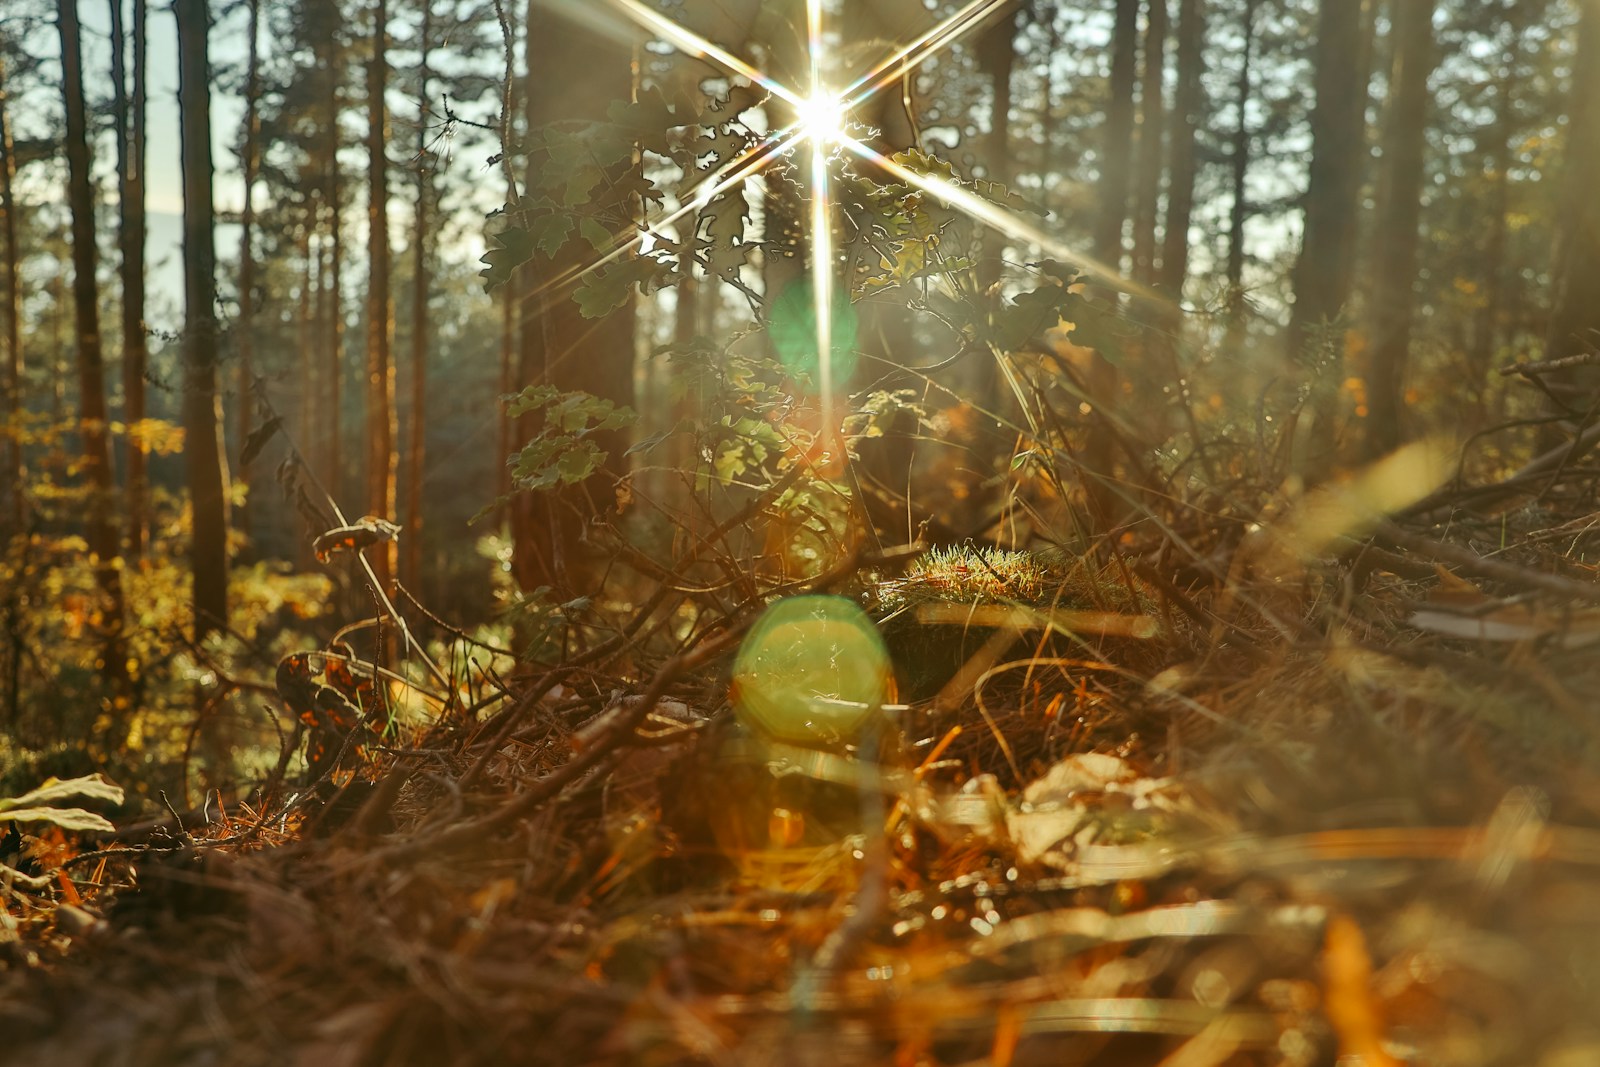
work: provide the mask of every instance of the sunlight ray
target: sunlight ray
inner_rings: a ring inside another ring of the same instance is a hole
[[[1097,276],[1096,281],[1129,294],[1154,301],[1168,302],[1166,298],[1154,290],[1123,276],[1120,271],[1062,242],[1003,208],[943,179],[916,172],[854,138],[843,137],[837,142],[853,154],[882,168],[904,182],[1008,236],[1037,246],[1047,255],[1093,271]]]
[[[814,113],[809,135],[811,158],[811,265],[823,440],[831,440],[833,433],[832,329],[833,265],[828,163],[830,140],[842,136],[842,129],[821,129],[819,118]],[[822,0],[807,0],[810,71],[810,99],[814,107],[827,99],[822,72],[824,49],[822,26]]]
[[[840,95],[847,110],[860,106],[878,92],[922,64],[989,17],[1010,0],[972,0],[968,4],[912,41],[902,45],[845,88]]]
[[[656,33],[683,52],[697,58],[708,58],[718,63],[731,72],[738,74],[797,107],[804,103],[800,95],[732,53],[677,23],[638,0],[608,0],[613,5],[638,24]]]
[[[610,249],[593,260],[571,267],[537,287],[533,295],[540,295],[575,282],[581,275],[609,264],[639,246],[645,237],[677,222],[692,211],[703,208],[724,192],[754,177],[774,159],[790,152],[806,139],[806,133],[797,122],[751,146],[709,174],[695,186],[688,200],[680,200],[680,206],[664,216],[644,220],[630,237],[618,237]]]
[[[539,293],[565,285],[637,248],[647,234],[672,224],[763,169],[804,142],[810,144],[810,201],[811,268],[819,374],[825,423],[831,420],[833,299],[831,209],[828,162],[834,143],[982,224],[1054,257],[1092,271],[1103,286],[1169,306],[1172,300],[1123,275],[1120,270],[1071,247],[1008,210],[943,179],[914,171],[844,132],[848,113],[979,26],[1009,0],[973,0],[908,43],[899,46],[841,91],[828,90],[822,73],[827,53],[823,32],[824,0],[806,0],[810,77],[806,93],[799,92],[639,0],[608,0],[613,9],[690,56],[709,59],[762,88],[794,108],[795,120],[707,175],[673,213],[642,223],[636,236],[620,240],[592,263],[569,269],[538,288]]]

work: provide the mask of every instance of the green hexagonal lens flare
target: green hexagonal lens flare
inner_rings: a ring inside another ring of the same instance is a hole
[[[808,273],[793,281],[783,288],[771,306],[769,334],[784,368],[792,374],[805,376],[810,380],[812,388],[818,388],[821,381],[816,305],[811,279]],[[837,389],[850,380],[856,365],[855,345],[857,330],[857,313],[842,285],[835,288],[829,325],[830,340],[831,378]]]
[[[733,672],[735,709],[740,721],[774,739],[808,745],[844,743],[854,738],[877,713],[890,692],[891,668],[885,645],[871,619],[851,600],[833,596],[804,596],[785,599],[770,607],[747,635],[736,658]]]

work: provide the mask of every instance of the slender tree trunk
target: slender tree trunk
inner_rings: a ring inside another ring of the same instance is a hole
[[[1128,214],[1136,75],[1139,0],[1116,0],[1115,23],[1111,45],[1110,98],[1107,106],[1099,181],[1099,211],[1094,234],[1094,254],[1104,271],[1120,273],[1124,247],[1123,230]]]
[[[188,478],[193,518],[192,550],[194,637],[197,644],[227,624],[227,551],[228,505],[220,430],[221,410],[216,385],[218,334],[215,307],[216,296],[210,102],[210,72],[208,54],[209,14],[206,0],[175,0],[173,9],[178,27],[180,127],[183,197],[183,255],[185,302],[184,357],[184,416]]]
[[[328,74],[328,87],[325,102],[328,139],[325,180],[328,220],[325,275],[327,307],[325,346],[327,386],[323,393],[326,415],[323,420],[325,440],[324,453],[328,466],[327,489],[337,499],[342,499],[344,468],[342,452],[342,398],[345,322],[342,279],[343,257],[343,235],[342,174],[338,156],[341,140],[339,124],[342,96],[330,49],[324,56]]]
[[[1251,158],[1252,136],[1249,117],[1249,104],[1253,91],[1255,35],[1255,22],[1260,0],[1246,0],[1242,23],[1243,48],[1235,84],[1235,122],[1230,144],[1229,161],[1231,192],[1226,268],[1227,294],[1225,347],[1230,351],[1237,351],[1243,343],[1247,318],[1243,272],[1246,260],[1246,224],[1249,214],[1247,183]]]
[[[698,212],[691,211],[679,226],[678,232],[682,248],[679,258],[679,269],[681,276],[675,289],[677,302],[674,317],[674,343],[686,344],[698,334],[700,282],[695,270],[696,235],[700,218]]]
[[[62,84],[66,118],[65,142],[68,165],[68,200],[71,212],[73,287],[77,339],[83,469],[91,492],[86,523],[88,544],[102,596],[100,628],[104,638],[104,669],[115,694],[125,691],[127,671],[123,632],[124,608],[118,560],[119,544],[109,442],[101,333],[98,313],[97,250],[87,113],[85,102],[77,0],[58,0],[58,26],[62,55]]]
[[[1006,185],[1012,180],[1009,146],[1009,125],[1012,100],[1012,76],[1016,58],[1015,43],[1019,9],[1013,7],[1005,12],[978,37],[977,50],[979,66],[988,77],[991,89],[991,102],[989,126],[982,143],[982,158],[989,180]],[[987,293],[1001,278],[1006,239],[1004,234],[990,226],[983,233],[981,255],[975,270],[980,293]]]
[[[419,68],[416,197],[412,243],[413,286],[411,336],[411,365],[412,407],[407,469],[407,496],[404,525],[403,580],[412,591],[421,594],[421,571],[422,493],[426,437],[426,410],[430,272],[427,250],[430,237],[430,210],[432,167],[427,142],[429,107],[429,70],[431,39],[431,0],[422,0],[419,48]]]
[[[988,128],[981,143],[981,157],[989,181],[1008,185],[1013,180],[1009,140],[1009,125],[1013,99],[1012,80],[1016,57],[1015,44],[1020,8],[1014,6],[1004,9],[996,20],[981,33],[976,46],[978,65],[990,83],[991,102]],[[1007,241],[1006,235],[994,227],[985,227],[982,234],[980,252],[974,273],[980,299],[986,306],[1000,298],[996,288],[1002,278]],[[985,354],[974,363],[970,399],[979,409],[994,411],[1004,403],[1000,370],[994,359]],[[908,418],[900,433],[910,442],[916,433],[915,418]],[[903,479],[910,478],[908,469],[900,473]]]
[[[1177,36],[1177,87],[1171,135],[1171,159],[1165,228],[1159,286],[1173,301],[1181,304],[1189,263],[1189,233],[1194,201],[1194,190],[1197,168],[1197,135],[1205,116],[1206,96],[1202,78],[1204,73],[1205,0],[1179,0]]]
[[[296,438],[303,448],[315,450],[318,404],[318,372],[323,362],[318,344],[323,333],[318,315],[322,292],[321,273],[321,253],[314,240],[318,215],[315,200],[311,199],[305,207],[299,238],[302,272],[298,303],[298,378],[301,398]],[[310,541],[306,536],[296,536],[297,560],[305,565],[311,564]],[[315,460],[308,456],[307,461],[315,468]],[[299,518],[292,520],[299,530]]]
[[[128,216],[126,224],[127,254],[138,267],[124,279],[125,312],[136,336],[125,339],[124,382],[129,421],[145,418],[149,331],[145,320],[146,302],[147,214],[145,180],[146,169],[148,84],[147,79],[147,0],[132,0],[132,75],[130,147],[131,179],[127,192]],[[149,541],[150,521],[148,464],[149,442],[140,434],[130,455],[128,519],[129,541],[141,550]]]
[[[1504,9],[1510,36],[1501,76],[1496,82],[1495,115],[1486,161],[1491,187],[1491,209],[1482,262],[1483,301],[1476,318],[1469,358],[1476,385],[1481,385],[1497,350],[1505,300],[1506,276],[1505,258],[1509,232],[1510,184],[1508,175],[1513,149],[1511,142],[1516,130],[1516,73],[1523,58],[1525,18],[1520,0],[1509,0]]]
[[[260,134],[259,103],[260,95],[259,30],[260,0],[248,0],[248,28],[243,157],[242,162],[244,189],[239,244],[239,297],[237,402],[238,406],[238,442],[242,451],[252,431],[256,400],[254,385],[254,356],[256,261],[254,252],[255,216],[255,187],[260,167]],[[248,494],[236,523],[248,535],[251,530],[251,502]],[[241,461],[237,476],[249,491],[250,468]]]
[[[369,272],[366,349],[367,395],[367,501],[369,513],[389,520],[394,517],[397,467],[395,393],[395,373],[393,363],[394,315],[390,280],[391,266],[388,211],[387,109],[386,105],[388,0],[377,0],[373,7],[373,38],[366,79],[367,113]],[[392,540],[381,544],[368,553],[381,587],[389,589],[397,571],[397,544]]]
[[[1600,173],[1600,3],[1583,3],[1569,99],[1562,193],[1562,226],[1558,232],[1553,303],[1546,344],[1546,358],[1559,358],[1600,350],[1600,238],[1600,199],[1595,196],[1595,176]],[[1557,396],[1569,409],[1584,410],[1592,401],[1592,392],[1600,376],[1589,366],[1546,378]]]
[[[1313,143],[1301,250],[1293,273],[1295,299],[1288,340],[1292,357],[1302,357],[1313,330],[1338,318],[1352,291],[1358,197],[1368,154],[1365,139],[1371,43],[1367,31],[1371,0],[1322,0],[1315,51],[1315,105],[1311,122]],[[1338,361],[1342,354],[1332,350],[1317,356]],[[1329,369],[1328,380],[1338,381],[1337,367]]]
[[[1435,0],[1398,0],[1392,5],[1394,49],[1390,81],[1393,93],[1384,131],[1384,163],[1380,180],[1372,310],[1373,356],[1367,382],[1369,414],[1363,445],[1369,459],[1388,453],[1400,445],[1403,380],[1408,357],[1414,305],[1428,106],[1428,81],[1438,60],[1432,37]]]
[[[21,290],[15,194],[16,160],[10,121],[4,56],[0,56],[0,237],[5,241],[4,258],[0,262],[0,275],[4,280],[4,334],[6,346],[5,378],[3,383],[4,417],[8,420],[7,449],[4,469],[11,488],[12,500],[0,502],[6,509],[7,520],[20,535],[28,526],[28,500],[25,488],[25,468],[20,419],[24,406],[24,379],[25,361],[21,338]]]
[[[500,367],[499,386],[495,399],[495,406],[498,412],[498,447],[496,455],[496,492],[499,497],[506,497],[511,491],[509,458],[513,449],[512,434],[512,421],[507,412],[507,405],[500,399],[515,392],[517,387],[519,342],[518,337],[518,312],[521,290],[514,284],[502,288],[500,296],[502,316],[500,344]]]
[[[140,2],[135,13],[135,106],[129,107],[124,60],[123,0],[110,0],[113,98],[119,199],[118,208],[123,354],[124,419],[126,424],[127,557],[132,563],[142,556],[144,542],[147,452],[141,424],[145,414],[144,378],[147,353],[144,319],[144,199],[142,166],[143,146],[143,6]],[[138,145],[129,126],[130,111],[139,113]]]
[[[1133,231],[1133,273],[1135,280],[1146,285],[1154,284],[1158,266],[1156,232],[1160,206],[1161,182],[1164,158],[1165,111],[1164,90],[1165,54],[1169,20],[1168,0],[1148,0],[1146,33],[1144,39],[1140,118],[1138,132],[1139,159]]]

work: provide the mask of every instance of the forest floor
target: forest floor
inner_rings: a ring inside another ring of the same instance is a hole
[[[900,680],[849,741],[762,737],[728,707],[753,677],[733,664],[748,627],[732,622],[669,656],[580,663],[517,683],[492,715],[450,715],[403,745],[375,745],[340,790],[294,790],[101,836],[39,838],[28,861],[36,882],[9,881],[0,944],[0,1060],[20,1064],[316,1066],[537,1063],[875,1064],[1588,1063],[1600,1058],[1600,663],[1594,472],[1570,463],[1471,491],[1443,491],[1357,531],[1326,516],[1361,510],[1343,488],[1300,503],[1297,541],[1251,532],[1213,555],[1209,568],[1132,568],[1115,558],[1046,572],[1029,596],[974,593],[1009,556],[945,554],[944,569],[859,558],[806,590],[861,595],[867,563],[876,596],[916,600],[912,578],[943,584],[913,625],[884,626]]]

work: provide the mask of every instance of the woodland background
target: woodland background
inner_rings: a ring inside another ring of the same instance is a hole
[[[839,85],[946,17],[983,17],[844,117],[864,154],[829,141],[831,348],[818,341],[816,179],[803,146],[734,184],[716,181],[791,119],[780,99],[635,27],[665,16],[791,86],[811,76],[801,1],[8,0],[0,16],[0,1023],[34,1063],[1055,1063],[1592,1063],[1600,880],[1600,594],[1595,583],[1600,392],[1600,0],[851,0],[821,4],[823,67]]]
[[[526,495],[470,526],[466,520],[514,488],[506,460],[532,433],[531,415],[511,420],[500,398],[539,380],[645,411],[634,439],[672,428],[672,352],[749,328],[792,268],[782,184],[756,179],[737,207],[723,203],[657,242],[646,289],[591,322],[557,299],[544,320],[542,280],[593,253],[580,241],[541,238],[533,268],[512,272],[498,234],[555,181],[533,144],[551,122],[606,122],[616,101],[655,100],[684,110],[731,89],[722,72],[644,40],[623,48],[537,4],[261,2],[91,9],[16,1],[0,21],[0,111],[5,453],[2,679],[11,766],[57,748],[106,756],[142,747],[156,778],[197,681],[236,717],[250,671],[305,637],[323,638],[365,595],[311,563],[304,519],[273,478],[318,482],[309,507],[391,518],[406,531],[373,565],[459,627],[489,624],[542,588],[554,604],[591,591],[554,572]],[[1125,300],[1123,348],[1158,330],[1166,355],[1125,364],[1095,402],[1112,409],[1153,405],[1256,436],[1310,394],[1350,460],[1444,428],[1460,438],[1546,413],[1526,382],[1498,373],[1510,363],[1588,353],[1600,279],[1590,165],[1600,148],[1591,61],[1600,11],[1565,1],[1121,0],[1115,3],[1013,4],[859,116],[887,150],[921,147],[966,175],[1005,183],[1045,216],[1052,234],[1164,295],[1165,309]],[[997,500],[1012,447],[1001,432],[942,465],[924,449],[913,486],[904,455],[892,460],[907,540],[926,516],[946,535],[993,537],[999,527],[960,491]],[[668,13],[780,70],[794,63],[796,13],[774,4],[689,4]],[[945,12],[891,2],[842,6],[838,52],[852,62]],[[933,364],[952,340],[902,312],[874,318],[876,354],[906,366]],[[972,359],[943,384],[909,383],[928,411],[995,410],[997,381]],[[647,192],[693,175],[695,127],[672,127],[635,161]],[[150,139],[151,56],[178,60],[182,142]],[[1000,264],[1030,262],[1030,247],[972,230],[976,292],[1016,283]],[[1494,466],[1532,443],[1534,430],[1510,427],[1483,441],[1471,461]],[[620,233],[644,205],[635,192],[623,210],[581,209]],[[907,380],[868,366],[850,384],[860,397]],[[486,296],[477,268],[487,225],[491,282],[507,282]],[[284,435],[240,451],[268,423]],[[681,451],[641,469],[695,463]]]

